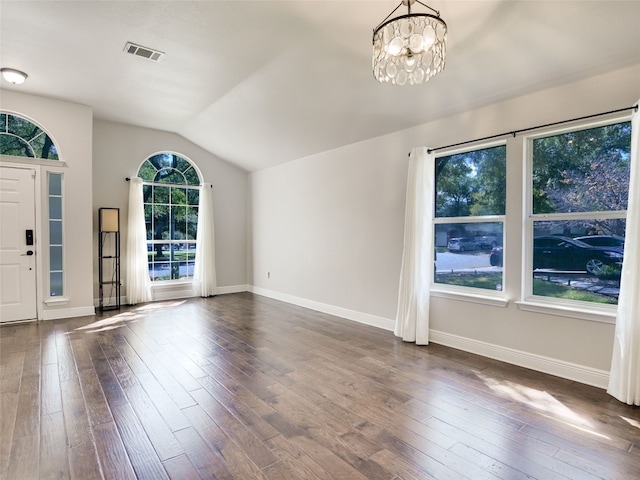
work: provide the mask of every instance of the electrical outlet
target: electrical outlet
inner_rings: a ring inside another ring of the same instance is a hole
[[[270,272],[267,272],[267,278],[270,279]]]

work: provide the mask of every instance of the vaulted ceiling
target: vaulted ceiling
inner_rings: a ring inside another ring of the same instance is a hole
[[[423,85],[398,87],[375,82],[371,72],[371,30],[397,6],[400,0],[299,1],[0,1],[0,66],[23,70],[30,76],[25,84],[15,87],[3,81],[2,88],[90,105],[96,118],[176,132],[225,160],[252,171],[410,127],[476,107],[612,70],[640,63],[640,1],[585,1],[435,0],[427,3],[441,13],[449,28],[446,70]],[[166,53],[158,63],[123,52],[128,41]],[[414,12],[427,11],[416,4]]]

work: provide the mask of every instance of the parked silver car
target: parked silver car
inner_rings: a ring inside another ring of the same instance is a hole
[[[466,237],[457,237],[449,240],[448,245],[448,250],[451,252],[461,252],[477,250],[478,248],[478,243],[474,240],[470,238]]]

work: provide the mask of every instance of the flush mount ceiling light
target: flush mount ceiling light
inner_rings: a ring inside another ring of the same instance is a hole
[[[15,85],[19,85],[23,83],[29,75],[21,71],[15,69],[9,68],[0,68],[0,72],[5,80]]]
[[[440,17],[440,13],[427,5],[417,0],[404,0],[373,30],[373,75],[380,82],[390,83],[395,85],[420,84],[426,81],[444,69],[446,52],[447,25]],[[435,13],[411,13],[411,6],[416,2]],[[389,19],[402,5],[407,7],[409,13]]]

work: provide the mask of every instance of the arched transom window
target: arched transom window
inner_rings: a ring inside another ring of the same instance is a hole
[[[7,155],[45,159],[58,160],[58,149],[50,137],[44,130],[29,120],[18,115],[5,112],[0,112],[0,155]]]
[[[140,167],[138,175],[143,181],[143,187],[149,270],[151,281],[157,281],[187,279],[193,277],[196,245],[200,177],[195,165],[185,158],[175,153],[163,152],[149,157]]]

